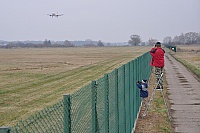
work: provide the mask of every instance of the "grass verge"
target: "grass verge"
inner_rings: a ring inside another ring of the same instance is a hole
[[[150,104],[146,117],[142,118],[143,112],[144,114],[145,109],[144,104],[141,108],[141,109],[137,122],[135,130],[135,133],[171,133],[173,132],[173,128],[172,127],[171,122],[168,117],[166,107],[164,103],[164,98],[163,100],[162,94],[160,90],[156,90],[156,94],[154,95],[153,99]],[[151,77],[149,83],[149,94],[148,101],[149,101],[152,95],[153,89],[154,91],[156,81],[155,76],[154,74],[151,74]],[[164,83],[164,93],[165,99],[167,103],[169,110],[170,108],[170,104],[168,99],[168,95],[166,87],[167,83],[165,82]],[[163,80],[165,81],[167,80]]]
[[[189,70],[198,77],[198,80],[200,80],[200,69],[199,69],[195,66],[190,63],[189,63],[186,61],[177,57],[172,55],[173,57],[181,63]]]

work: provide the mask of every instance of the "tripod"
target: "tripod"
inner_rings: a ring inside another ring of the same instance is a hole
[[[161,73],[161,74],[158,81],[157,82],[156,87],[155,87],[151,97],[147,105],[142,117],[143,119],[146,115],[151,102],[153,99],[157,89],[157,87],[159,84],[162,77],[163,77],[163,73]],[[165,104],[168,116],[168,117],[171,122],[171,117],[169,113],[168,106],[166,102],[163,90],[163,87],[162,89],[160,85],[160,90]]]

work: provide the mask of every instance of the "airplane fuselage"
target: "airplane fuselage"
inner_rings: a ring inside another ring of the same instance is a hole
[[[54,13],[50,14],[46,14],[53,18],[54,17],[62,16],[64,14],[57,14]]]

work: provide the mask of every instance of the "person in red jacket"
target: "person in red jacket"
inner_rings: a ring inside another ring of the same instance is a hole
[[[163,77],[161,77],[161,80],[160,77],[162,72],[163,74],[164,62],[164,56],[165,52],[161,47],[161,43],[159,42],[158,41],[150,51],[151,57],[152,55],[152,61],[151,59],[150,65],[155,67],[155,74],[157,82],[158,82],[160,78],[160,80],[159,84],[157,85],[157,89],[162,89],[163,87]]]

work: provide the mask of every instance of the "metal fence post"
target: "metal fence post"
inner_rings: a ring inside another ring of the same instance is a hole
[[[115,104],[116,102],[115,111],[116,117],[115,115],[116,127],[116,133],[119,133],[119,106],[118,102],[119,104],[118,99],[118,69],[115,69]]]
[[[141,80],[140,77],[140,67],[139,60],[140,62],[139,58],[139,56],[136,60],[137,64],[136,63],[137,67],[137,80],[141,81],[139,80]],[[139,111],[140,101],[140,96],[139,98],[140,94],[139,89],[135,90],[137,91],[137,113]]]
[[[130,80],[129,85],[130,83],[129,87],[130,85],[130,106],[129,104],[130,108],[130,116],[131,120],[130,123],[132,129],[133,127],[134,123],[133,119],[134,121],[134,117],[133,115],[134,109],[133,111],[134,106],[133,101],[134,101],[133,97],[134,93],[133,93],[135,81],[134,80],[133,65],[133,61],[131,61],[130,64]]]
[[[104,77],[104,110],[105,108],[104,113],[105,127],[105,133],[108,133],[109,131],[109,103],[108,99],[109,101],[108,97],[109,91],[109,87],[108,74],[105,74]]]
[[[134,119],[134,123],[137,115],[137,91],[136,84],[134,84],[133,97],[133,103],[134,107],[133,105],[134,109],[133,111],[135,112],[133,113]],[[136,62],[137,64],[136,60],[134,60],[133,64],[134,70],[133,68],[134,72],[134,79],[132,80],[136,81],[137,79],[137,66]]]
[[[96,101],[96,94],[97,96],[96,91],[96,81],[92,81],[91,85],[92,97],[92,133],[96,133],[98,131],[97,120],[97,116]]]
[[[64,96],[63,94],[64,100],[64,133],[71,133],[71,107],[70,94],[65,94]]]
[[[10,133],[10,128],[5,126],[1,127],[0,128],[0,133]]]
[[[141,73],[142,73],[141,69],[142,71],[141,66],[142,68],[141,64],[142,58],[141,60],[142,56],[141,55],[138,59],[138,70],[139,74],[138,72],[139,75],[138,75],[140,82],[142,80],[141,75],[142,77]],[[140,108],[139,108],[141,104],[141,98],[139,96],[138,105],[138,112]],[[140,95],[140,92],[137,94]]]
[[[122,98],[123,102],[123,108],[124,106],[123,111],[123,115],[122,113],[123,121],[124,126],[123,124],[124,130],[125,133],[126,133],[126,112],[125,99],[126,99],[125,94],[125,65],[123,65],[122,70],[123,74],[122,75],[122,90],[123,94],[122,92],[123,100]]]
[[[130,63],[127,63],[125,66],[125,107],[126,121],[126,133],[130,133],[131,132],[130,127],[130,88],[129,84],[130,78],[130,70],[129,72],[130,67]]]

